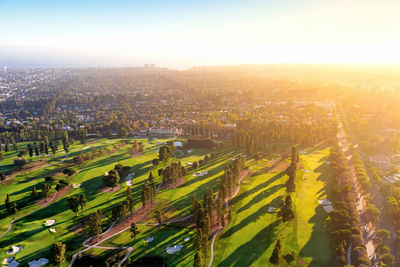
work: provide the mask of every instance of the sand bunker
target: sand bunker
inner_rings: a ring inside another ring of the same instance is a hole
[[[325,205],[327,206],[323,206],[324,210],[328,213],[332,212],[334,210],[332,205]]]
[[[322,205],[332,205],[332,201],[331,203],[328,199],[324,198],[326,199],[319,199],[318,202]]]
[[[188,162],[185,164],[189,165],[193,165],[193,163],[192,162]]]
[[[187,150],[187,153],[192,153],[193,151],[193,149],[189,149],[191,150]]]
[[[308,170],[304,170],[304,173],[307,173],[311,171],[312,170],[306,169]]]
[[[269,213],[273,213],[276,209],[275,207],[269,207],[268,210]]]
[[[204,171],[202,172],[198,172],[193,174],[193,176],[197,177],[202,176],[208,174],[208,171]]]
[[[15,260],[11,261],[8,265],[8,267],[16,267],[20,264]]]
[[[39,259],[34,261],[28,262],[29,267],[39,267],[44,265],[48,263],[49,261],[49,260],[45,258],[41,258]]]
[[[56,233],[56,229],[54,228],[50,228],[49,230],[51,231],[49,232]]]
[[[329,161],[324,162],[329,165],[330,164],[332,163]]]
[[[131,172],[133,173],[129,173],[125,179],[126,181],[126,185],[131,186],[132,186],[133,182],[132,180],[134,175],[135,175],[135,172]]]
[[[56,220],[52,219],[50,220],[46,220],[45,222],[45,226],[50,226],[54,225],[55,221]]]
[[[174,141],[174,146],[177,147],[182,147],[182,142],[178,141]]]
[[[79,188],[80,188],[81,184],[72,184],[72,187],[76,189]]]
[[[179,251],[183,248],[183,245],[176,245],[172,247],[168,247],[167,246],[166,251],[168,254],[173,254]]]
[[[105,172],[104,175],[107,175],[105,176],[109,175],[109,172]]]
[[[185,243],[186,242],[190,240],[192,238],[188,237],[185,237],[187,238],[184,238]]]
[[[21,246],[14,246],[14,244],[11,248],[11,250],[6,253],[14,255],[16,254],[22,249],[24,248]]]
[[[154,237],[150,237],[146,239],[146,242],[150,242],[154,241]]]
[[[90,146],[83,148],[83,150],[90,148]]]
[[[303,154],[303,155],[308,153],[304,151],[299,151],[299,154]]]
[[[15,257],[10,257],[5,259],[2,261],[3,266],[4,265],[8,265],[14,258]]]

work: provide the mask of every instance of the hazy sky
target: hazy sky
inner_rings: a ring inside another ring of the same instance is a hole
[[[261,1],[243,0],[217,1],[219,0],[175,1],[136,0],[126,1],[64,1],[58,0],[46,1],[0,0],[0,65],[26,66],[136,66],[147,63],[176,68],[184,68],[189,66],[202,65],[296,62],[313,63],[369,63],[400,64],[400,0],[287,0]]]

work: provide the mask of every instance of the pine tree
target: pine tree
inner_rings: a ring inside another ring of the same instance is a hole
[[[9,210],[11,206],[10,203],[10,198],[8,193],[6,196],[5,203],[5,205],[7,209],[8,210]]]
[[[275,265],[279,265],[280,259],[280,253],[281,247],[280,240],[278,239],[275,246],[272,254],[269,260],[271,264]]]
[[[38,193],[36,188],[35,185],[32,189],[32,196],[37,197]]]
[[[136,237],[139,232],[137,227],[135,223],[133,222],[131,225],[130,231],[131,235],[131,238],[134,238],[134,241],[136,241]]]
[[[202,261],[199,251],[196,251],[195,253],[193,266],[196,267],[201,267],[202,265]]]

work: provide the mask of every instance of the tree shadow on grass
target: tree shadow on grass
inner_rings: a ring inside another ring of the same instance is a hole
[[[234,205],[249,196],[264,188],[268,187],[271,184],[279,179],[285,175],[285,171],[283,171],[271,178],[265,181],[264,183],[260,184],[253,188],[244,192],[237,196],[231,201],[230,200],[230,205]]]
[[[259,259],[266,250],[275,242],[276,236],[276,229],[282,221],[277,219],[259,232],[251,239],[247,242],[239,247],[217,266],[223,267],[230,266],[251,266],[255,261]]]
[[[309,223],[313,224],[312,232],[309,240],[300,251],[300,255],[303,257],[313,258],[308,266],[320,267],[318,266],[335,266],[335,262],[332,251],[330,247],[330,243],[328,230],[323,225],[325,220],[328,216],[328,215],[320,204],[315,210],[315,214],[310,218]]]
[[[279,190],[284,186],[281,184],[279,184],[271,187],[263,191],[254,197],[253,196],[252,200],[247,203],[237,210],[237,213],[239,213],[246,210],[255,204],[265,199]]]
[[[269,203],[263,206],[253,213],[245,218],[244,220],[240,221],[240,223],[235,225],[222,234],[221,237],[224,238],[228,237],[234,234],[241,229],[251,223],[256,221],[262,216],[267,213],[268,213],[268,209],[271,207],[275,207],[273,208],[279,207],[281,203],[283,198],[282,196],[278,196]]]

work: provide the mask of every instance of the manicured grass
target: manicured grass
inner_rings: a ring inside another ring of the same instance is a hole
[[[319,206],[318,199],[325,197],[325,179],[329,172],[329,168],[323,164],[323,160],[328,154],[327,150],[314,149],[307,154],[301,156],[301,163],[305,167],[297,172],[296,191],[292,196],[295,215],[295,220],[285,224],[274,214],[268,213],[268,207],[279,207],[286,190],[284,184],[288,177],[284,172],[278,173],[265,173],[264,167],[268,163],[264,160],[258,163],[250,163],[250,168],[254,174],[251,178],[246,178],[239,193],[231,202],[233,218],[227,229],[217,238],[215,246],[215,260],[213,265],[218,266],[270,266],[269,259],[278,237],[282,243],[282,255],[294,251],[297,256],[297,262],[291,265],[296,266],[334,266],[333,254],[329,246],[328,233],[322,224],[327,216],[323,208]],[[312,170],[303,174],[304,169]],[[286,261],[280,266],[287,266]]]

